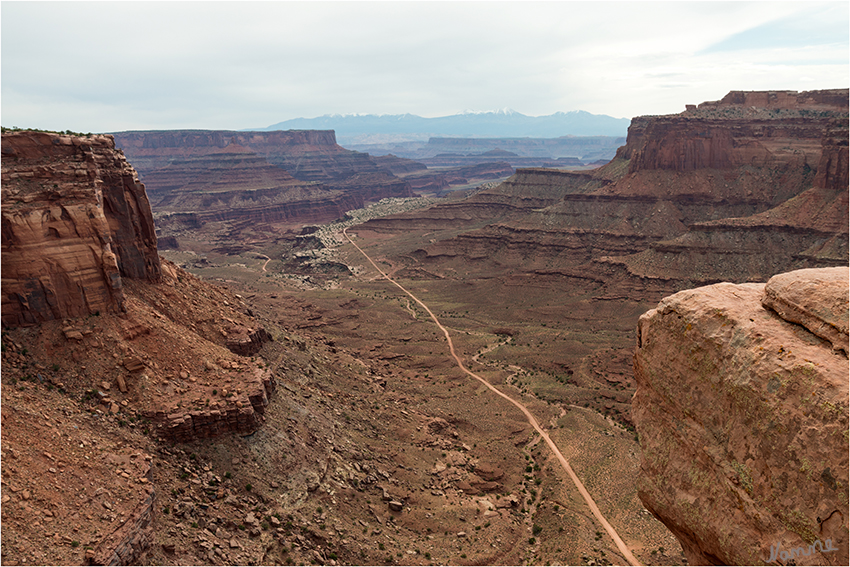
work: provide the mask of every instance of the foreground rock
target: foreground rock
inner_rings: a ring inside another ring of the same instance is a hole
[[[762,302],[765,307],[773,310],[786,320],[803,326],[812,333],[830,342],[835,349],[848,353],[848,308],[847,287],[848,275],[847,268],[800,270],[775,276],[767,284]]]
[[[644,504],[677,535],[691,564],[756,564],[768,561],[773,552],[782,563],[843,565],[848,563],[848,404],[848,356],[809,330],[826,326],[847,329],[848,269],[803,270],[775,277],[766,284],[718,284],[671,295],[640,319],[634,364],[637,387],[632,409],[643,452],[640,494]],[[798,290],[826,280],[831,284],[820,286],[819,302],[838,310],[822,310],[808,302],[805,326],[798,324],[799,316],[785,319],[788,308],[778,313],[762,305],[800,305]]]

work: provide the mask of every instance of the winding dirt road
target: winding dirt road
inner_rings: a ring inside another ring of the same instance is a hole
[[[369,262],[384,278],[397,287],[422,307],[445,336],[451,355],[455,360],[459,368],[466,374],[480,382],[493,392],[518,408],[526,417],[528,422],[547,444],[571,479],[593,514],[612,539],[620,552],[631,565],[641,565],[611,525],[602,514],[597,505],[556,445],[528,409],[524,405],[497,389],[486,380],[466,368],[463,362],[456,352],[450,334],[427,305],[383,271],[353,240],[347,233],[347,227],[342,230],[345,237]]]
[[[262,269],[263,272],[267,272],[266,267],[271,260],[271,258],[264,254],[257,253],[257,257],[258,256],[265,258],[266,258],[266,262],[263,264]]]

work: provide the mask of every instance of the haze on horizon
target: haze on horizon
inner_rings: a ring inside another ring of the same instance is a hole
[[[531,117],[578,110],[621,118],[681,112],[685,105],[719,99],[731,90],[803,90],[846,88],[850,83],[850,11],[845,2],[186,2],[2,2],[2,126],[101,132],[137,129],[258,129],[287,119],[335,114],[414,114],[427,117],[509,108]]]

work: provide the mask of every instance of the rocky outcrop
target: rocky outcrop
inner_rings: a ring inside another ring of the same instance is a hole
[[[774,311],[787,321],[804,326],[808,331],[829,342],[836,349],[848,354],[848,269],[844,268],[800,270],[775,276],[768,281],[762,301],[763,306]]]
[[[227,343],[227,348],[236,354],[243,356],[251,356],[257,353],[265,342],[272,340],[271,335],[262,327],[249,328],[241,325],[233,325],[225,330]]]
[[[415,227],[428,228],[437,228],[461,226],[478,223],[486,219],[494,223],[509,217],[525,215],[537,209],[552,206],[572,193],[585,191],[587,187],[597,187],[603,184],[587,173],[563,171],[540,168],[526,168],[519,170],[503,183],[485,189],[462,201],[437,204],[429,209],[370,220],[365,226],[377,230],[405,231]]]
[[[227,433],[249,434],[257,430],[264,422],[264,414],[272,394],[276,388],[276,382],[270,372],[257,369],[251,379],[244,379],[238,392],[228,392],[224,390],[225,399],[203,408],[194,409],[190,411],[179,410],[169,413],[165,411],[146,411],[142,414],[154,423],[157,429],[157,435],[170,442],[181,443],[214,437]]]
[[[801,165],[792,159],[783,166],[764,167],[773,172],[760,181],[741,179],[740,172],[747,178],[754,166],[729,169],[727,175],[736,175],[735,181],[727,190],[716,186],[707,193],[724,194],[723,202],[717,203],[708,195],[691,199],[711,206],[716,219],[709,220],[706,214],[689,214],[682,196],[671,200],[686,218],[687,230],[671,239],[662,239],[653,243],[644,251],[629,257],[608,258],[604,261],[620,263],[636,276],[686,279],[696,283],[711,283],[721,280],[744,281],[763,280],[776,273],[791,269],[844,265],[848,263],[848,133],[846,119],[839,125],[835,109],[819,111],[811,122],[822,124],[817,167],[812,169],[807,161]],[[729,189],[739,191],[745,198],[728,196]],[[708,170],[704,176],[716,180],[720,178]],[[795,142],[786,141],[788,148],[796,148]],[[775,179],[775,184],[763,183],[767,179]],[[782,172],[778,179],[775,172]]]
[[[412,189],[420,193],[429,192],[439,194],[455,187],[483,181],[509,177],[515,172],[508,162],[498,162],[480,163],[467,166],[412,173],[403,177],[409,183]]]
[[[75,136],[17,130],[2,135],[2,243],[3,265],[2,320],[6,326],[30,325],[49,320],[123,310],[122,277],[158,282],[161,275],[152,215],[145,188],[110,136]]]
[[[103,539],[96,549],[90,551],[87,555],[87,565],[140,565],[144,563],[154,538],[153,528],[152,524],[156,491],[150,487],[145,498],[141,501],[117,530]]]
[[[719,101],[702,103],[698,107],[690,106],[684,113],[639,120],[634,131],[630,130],[626,152],[631,158],[630,173],[659,169],[682,172],[708,168],[723,169],[745,166],[761,167],[816,166],[820,159],[824,125],[846,116],[848,105],[847,89],[803,92],[787,91],[731,92]]]
[[[766,562],[843,565],[848,563],[848,357],[821,338],[823,328],[847,330],[848,268],[793,271],[773,278],[766,284],[719,284],[673,294],[640,318],[634,364],[637,389],[631,408],[643,451],[639,494],[646,507],[670,528],[683,545],[689,564],[758,564]]]
[[[264,158],[271,164],[280,166],[297,179],[308,181],[324,181],[347,177],[353,171],[374,170],[374,164],[370,163],[367,155],[345,150],[337,145],[333,131],[308,131],[242,132],[214,130],[161,130],[157,131],[130,131],[113,133],[117,146],[122,148],[143,176],[155,170],[167,166],[175,160],[186,160],[229,151],[234,148],[246,150]]]

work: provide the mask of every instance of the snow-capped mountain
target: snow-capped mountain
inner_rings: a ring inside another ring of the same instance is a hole
[[[335,129],[338,141],[372,135],[410,136],[410,139],[426,139],[430,137],[518,137],[551,138],[566,136],[625,136],[631,120],[610,117],[606,115],[596,115],[583,111],[558,112],[547,116],[528,116],[507,108],[496,111],[467,111],[451,116],[428,118],[410,114],[390,115],[360,114],[338,115],[326,115],[314,118],[298,118],[284,121],[259,130],[317,129],[322,130]]]

